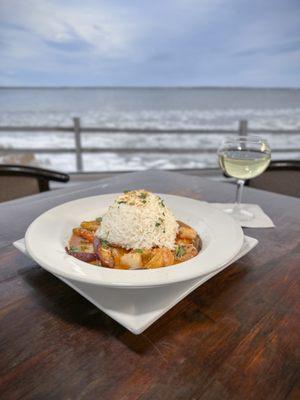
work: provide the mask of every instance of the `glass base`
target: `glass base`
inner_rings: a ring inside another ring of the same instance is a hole
[[[235,219],[239,221],[248,221],[253,219],[254,218],[254,214],[249,211],[241,205],[236,205],[233,207],[222,210],[224,211]]]

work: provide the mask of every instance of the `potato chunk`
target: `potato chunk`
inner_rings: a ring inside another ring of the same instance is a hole
[[[145,264],[145,268],[158,268],[163,266],[164,264],[164,258],[163,254],[162,249],[158,248],[154,248],[156,249],[151,250],[151,257],[150,257],[148,262]]]
[[[127,267],[130,269],[135,269],[142,268],[142,257],[140,253],[132,252],[125,254],[119,258],[122,265]]]

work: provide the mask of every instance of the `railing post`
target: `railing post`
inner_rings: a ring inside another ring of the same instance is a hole
[[[246,120],[240,120],[239,123],[239,128],[238,132],[239,136],[247,136],[248,130],[248,121]]]
[[[81,131],[80,118],[76,117],[73,118],[74,130],[75,140],[76,160],[76,164],[77,172],[82,172],[83,168],[82,152],[81,141]]]

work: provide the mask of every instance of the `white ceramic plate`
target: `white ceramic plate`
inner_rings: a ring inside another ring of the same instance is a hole
[[[80,222],[98,217],[104,214],[108,207],[114,200],[118,194],[111,194],[85,198],[65,203],[46,212],[37,218],[29,227],[25,236],[26,248],[29,254],[37,263],[50,272],[65,278],[105,286],[129,288],[147,287],[165,285],[188,280],[207,275],[217,270],[237,255],[243,244],[244,236],[241,227],[230,217],[206,203],[184,197],[160,194],[177,219],[189,224],[198,232],[203,242],[203,248],[197,256],[183,263],[173,266],[149,270],[116,270],[90,265],[66,254],[65,247],[73,227],[78,226]]]

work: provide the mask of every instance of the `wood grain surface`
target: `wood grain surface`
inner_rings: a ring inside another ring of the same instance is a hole
[[[66,201],[91,195],[116,192],[133,188],[144,188],[158,192],[177,194],[210,201],[232,201],[235,189],[232,185],[165,172],[149,171],[119,176],[13,201],[0,205],[0,391],[0,399],[36,399],[167,400],[296,399],[300,399],[299,376],[300,323],[299,306],[300,250],[300,199],[249,189],[245,190],[244,200],[261,205],[277,226],[273,229],[247,229],[246,233],[259,239],[259,244],[253,251],[200,287],[177,305],[141,335],[135,336],[96,308],[70,288],[12,247],[11,242],[23,237],[29,223],[42,212]]]

